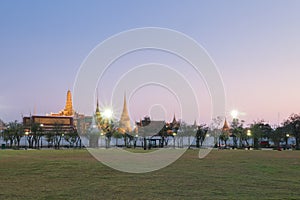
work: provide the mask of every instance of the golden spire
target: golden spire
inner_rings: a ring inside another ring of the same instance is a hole
[[[69,89],[67,93],[67,98],[65,108],[63,112],[63,115],[68,116],[72,116],[73,114],[72,99],[71,91]]]
[[[131,132],[130,120],[127,108],[126,96],[126,92],[124,95],[123,109],[120,120],[119,128],[126,132]]]
[[[223,131],[229,131],[229,129],[230,129],[226,119],[226,117],[224,123],[222,130]]]

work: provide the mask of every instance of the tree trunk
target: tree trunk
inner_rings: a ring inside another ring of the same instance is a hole
[[[17,141],[17,146],[19,150],[20,144],[20,138],[18,138]]]
[[[196,140],[196,147],[199,148],[200,148],[200,139],[197,135]]]
[[[258,147],[259,149],[258,138],[254,138],[254,149],[258,149]]]
[[[14,139],[10,139],[10,148],[12,148],[13,140]]]
[[[300,140],[299,142],[300,138],[298,137],[296,137],[296,149],[299,150],[300,148]]]
[[[242,139],[240,135],[239,140],[239,148],[242,148],[243,144],[242,146]]]

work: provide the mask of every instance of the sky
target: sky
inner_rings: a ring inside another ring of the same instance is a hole
[[[46,1],[30,0],[26,1],[8,0],[1,0],[0,5],[0,83],[1,87],[0,100],[0,118],[6,122],[14,120],[21,120],[22,115],[26,116],[31,113],[42,114],[59,111],[64,107],[67,90],[72,90],[79,69],[84,60],[97,45],[113,35],[133,28],[152,27],[159,27],[171,29],[181,32],[189,36],[199,43],[208,53],[216,65],[222,78],[226,95],[226,116],[230,118],[229,114],[232,109],[238,109],[241,113],[239,117],[248,123],[262,119],[273,124],[280,123],[291,114],[300,112],[300,95],[299,91],[300,81],[300,11],[300,1],[294,0],[251,0],[202,1],[196,0],[180,1],[168,0],[140,1],[136,0],[118,1],[75,1],[60,0]],[[189,116],[187,121],[197,120],[198,123],[209,123],[211,112],[211,106],[209,93],[206,88],[203,79],[195,76],[185,63],[168,54],[155,51],[143,51],[121,59],[112,66],[110,71],[100,84],[99,98],[102,106],[107,103],[106,94],[114,85],[116,80],[115,75],[121,76],[134,65],[138,64],[161,61],[178,70],[188,78],[197,92],[199,116]],[[152,112],[159,118],[163,117],[170,121],[174,114],[180,115],[180,110],[171,94],[164,93],[163,89],[152,85],[138,91],[134,94],[127,94],[130,98],[128,103],[131,120],[136,120]],[[123,99],[120,99],[119,105],[115,106],[118,113],[121,109]],[[155,105],[166,105],[161,107]],[[89,112],[83,110],[79,112]]]

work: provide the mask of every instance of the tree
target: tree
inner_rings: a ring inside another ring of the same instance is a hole
[[[101,131],[102,129],[104,136],[105,134],[106,140],[105,139],[106,143],[106,148],[109,148],[110,146],[111,139],[113,135],[114,135],[117,130],[115,129],[115,125],[113,121],[113,120],[108,121],[106,120],[107,121],[104,120],[102,125],[101,127]]]
[[[48,143],[48,149],[51,143],[52,146],[54,142],[54,132],[52,131],[46,131],[45,133],[46,139]]]
[[[112,135],[113,135],[113,136],[116,140],[116,146],[118,146],[118,140],[123,137],[123,134],[118,131],[114,131]],[[125,132],[124,134],[126,134]]]
[[[14,122],[9,122],[7,127],[4,132],[4,140],[6,141],[10,141],[10,147],[14,146],[13,145],[17,146],[17,148],[19,148],[21,139],[24,135],[23,127],[22,124],[17,122],[18,121],[12,121]]]
[[[254,145],[254,149],[256,149],[260,148],[260,146],[259,141],[260,141],[264,138],[270,138],[271,134],[273,130],[269,124],[264,122],[265,121],[257,121],[259,122],[254,122],[254,123],[250,125],[250,128],[253,139]]]
[[[172,127],[168,124],[164,124],[162,129],[160,130],[158,134],[162,139],[160,146],[163,147],[165,146],[163,145],[167,146],[169,141],[169,136],[173,137],[172,132]],[[144,136],[144,147],[146,147],[146,140]]]
[[[285,121],[284,121],[283,125],[286,131],[290,133],[291,135],[295,137],[296,143],[296,149],[299,150],[300,148],[300,114],[293,114],[289,116],[289,118]]]
[[[3,136],[3,140],[7,143],[9,140],[10,145],[9,145],[11,149],[13,144],[14,139],[12,131],[11,131],[9,126],[7,126],[7,127],[4,131]]]
[[[225,146],[225,149],[227,145],[227,141],[229,138],[228,134],[227,134],[223,132],[222,132],[220,136],[219,137],[219,141],[220,141],[224,142]]]
[[[39,148],[39,146],[40,140],[43,135],[42,131],[42,127],[41,124],[37,123],[34,123],[34,121],[31,125],[31,133],[32,139],[31,143],[35,142],[34,143],[34,148]],[[33,147],[33,144],[32,145]]]
[[[283,127],[277,127],[276,129],[270,132],[269,136],[274,143],[274,149],[279,149],[280,147],[280,143],[283,139],[285,136],[285,128]]]
[[[204,139],[205,141],[206,134],[208,130],[208,127],[204,124],[199,126],[198,126],[196,134],[196,147],[199,148],[202,146]]]
[[[68,133],[64,135],[64,139],[70,144],[70,147],[74,147],[76,143],[76,147],[77,147],[79,142],[80,142],[80,138],[77,132],[77,129],[72,129],[72,130],[68,132]]]
[[[239,138],[239,148],[242,148],[243,140],[245,137],[243,135],[244,131],[245,133],[243,126],[244,121],[243,120],[239,121],[238,119],[233,119],[232,123],[231,124],[231,131],[234,142],[234,146],[237,147],[237,138]]]
[[[124,137],[124,143],[125,147],[131,147],[131,142],[133,141],[134,137],[135,136],[130,135],[130,134],[125,132],[122,136]]]
[[[220,116],[217,117],[213,119],[211,124],[210,125],[209,131],[208,133],[213,137],[214,137],[215,148],[216,147],[217,147],[218,140],[222,132],[221,127],[221,123],[222,123],[224,119]]]
[[[192,142],[194,139],[194,138],[196,135],[197,130],[197,126],[196,124],[194,125],[190,125],[185,122],[182,121],[180,125],[179,133],[182,133],[182,136],[186,136],[188,139],[188,148],[190,148],[191,143],[191,137],[193,138]]]
[[[64,134],[63,127],[63,125],[59,123],[54,123],[53,130],[52,129],[53,135],[53,137],[54,147],[58,149],[60,148],[60,143],[62,138],[62,134]]]

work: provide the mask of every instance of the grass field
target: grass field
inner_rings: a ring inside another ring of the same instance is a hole
[[[171,165],[158,171],[144,174],[130,174],[116,171],[102,164],[96,160],[85,150],[30,150],[26,151],[2,150],[0,154],[0,199],[121,199],[300,199],[300,151],[264,151],[214,150],[204,159],[198,159],[198,150],[188,150],[181,158]]]

